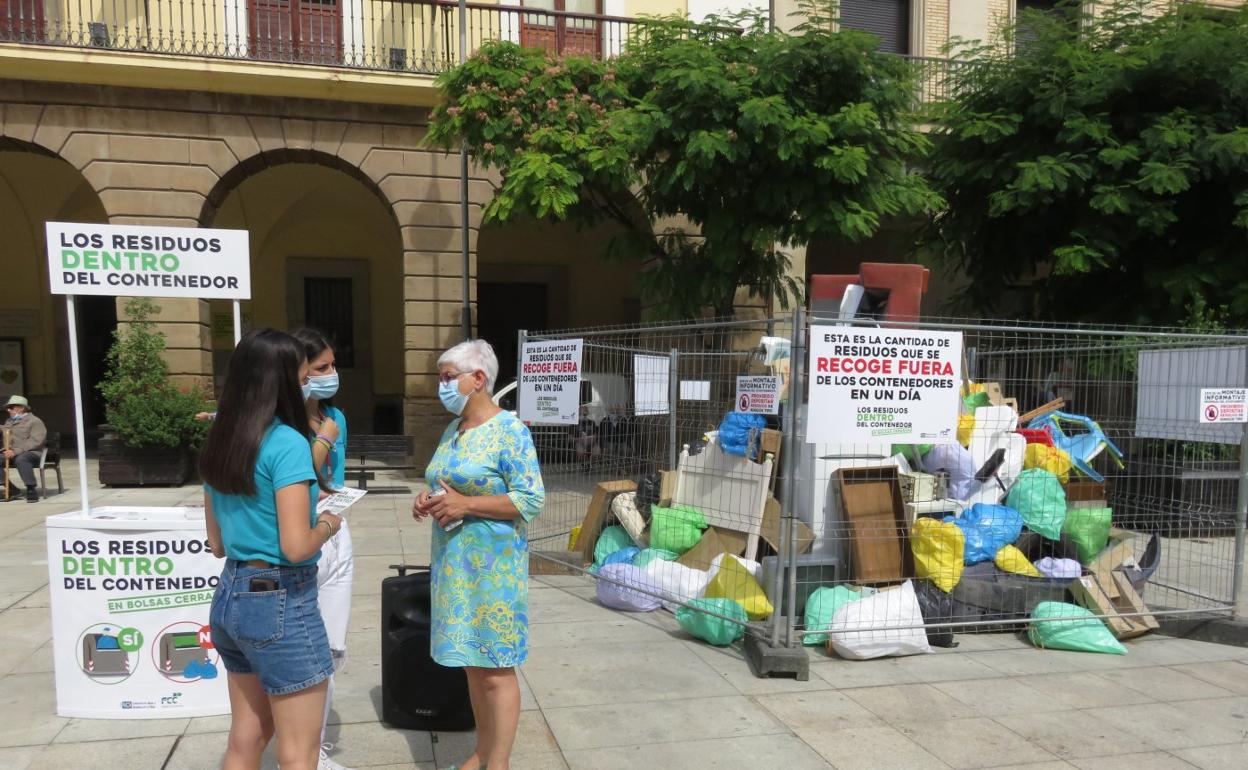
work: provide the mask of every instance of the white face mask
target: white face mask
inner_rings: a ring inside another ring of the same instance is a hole
[[[311,397],[312,390],[312,386],[311,382],[301,385],[302,397],[305,402]]]
[[[331,398],[337,393],[339,386],[339,375],[335,372],[330,374],[310,377],[309,382],[311,388],[310,395],[318,400],[323,400]]]

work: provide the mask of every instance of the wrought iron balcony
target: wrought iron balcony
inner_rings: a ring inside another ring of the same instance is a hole
[[[458,60],[459,24],[457,4],[451,0],[0,0],[0,42],[102,49],[435,74],[445,71]],[[618,54],[646,23],[638,19],[555,10],[553,0],[540,1],[524,7],[468,3],[466,31],[470,52],[485,41],[502,39],[546,48],[560,54],[602,57]]]
[[[458,6],[454,0],[0,0],[0,44],[9,43],[149,53],[437,75],[458,62],[459,30]],[[466,34],[470,52],[489,40],[510,40],[524,45],[543,47],[557,54],[608,57],[618,54],[648,27],[643,19],[555,9],[557,0],[526,0],[525,7],[467,3]],[[920,101],[945,96],[950,61],[909,56],[921,69]],[[563,0],[557,4],[569,8],[596,8],[596,0]]]

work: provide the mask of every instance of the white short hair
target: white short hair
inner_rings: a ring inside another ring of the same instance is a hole
[[[492,395],[499,368],[497,357],[491,345],[484,340],[477,339],[462,342],[445,351],[436,362],[439,367],[449,364],[464,374],[482,370],[486,376],[486,392]]]

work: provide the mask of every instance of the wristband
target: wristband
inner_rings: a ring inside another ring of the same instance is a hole
[[[332,445],[333,441],[327,436],[323,434],[318,433],[314,435],[316,439],[322,440]]]
[[[324,519],[318,519],[316,523],[316,527],[323,523],[327,526],[329,533],[327,539],[331,538],[335,535],[332,524],[328,520]]]
[[[325,447],[328,451],[332,453],[333,449],[333,445],[328,440],[321,436],[317,436],[312,443],[318,443]]]

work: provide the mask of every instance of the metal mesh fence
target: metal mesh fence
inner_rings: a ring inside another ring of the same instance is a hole
[[[522,334],[522,341],[583,339],[579,423],[566,426],[532,425],[548,491],[547,508],[530,529],[531,547],[541,555],[597,574],[601,600],[619,608],[676,607],[696,599],[707,617],[728,619],[777,645],[825,644],[829,631],[840,654],[949,642],[950,632],[1017,630],[1044,601],[1061,603],[1051,617],[1065,620],[1082,605],[1122,639],[1157,628],[1157,616],[1233,611],[1242,574],[1245,424],[1225,421],[1238,407],[1205,389],[1242,388],[1248,375],[1248,335],[1200,335],[1167,330],[944,321],[893,326],[874,320],[809,317],[803,313],[787,318]],[[847,429],[845,441],[827,439],[859,418],[896,426],[898,415],[915,414],[930,391],[947,400],[949,435],[917,443],[899,443],[890,428],[867,440]],[[898,363],[907,353],[869,345],[884,339],[913,341],[941,335],[959,337],[962,350],[944,394],[923,389],[940,379],[938,367]],[[719,430],[743,393],[768,375],[779,379],[778,414],[750,416]],[[867,330],[865,346],[839,348],[832,370],[810,373],[810,342],[831,330]],[[819,404],[831,382],[848,373],[856,406]]]

